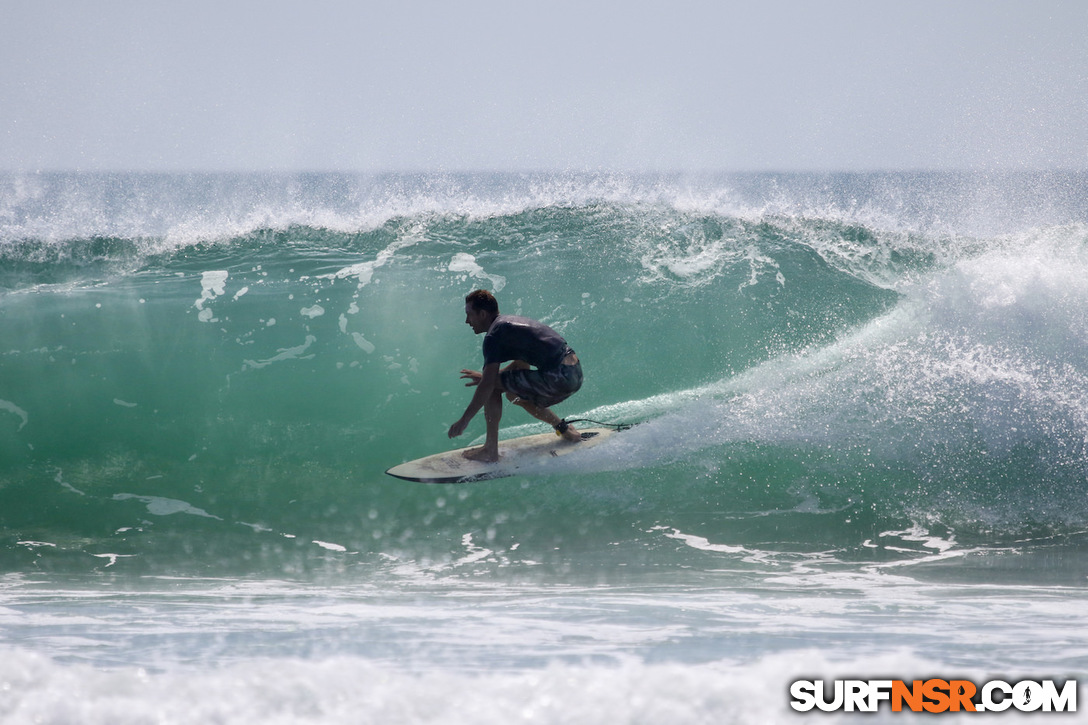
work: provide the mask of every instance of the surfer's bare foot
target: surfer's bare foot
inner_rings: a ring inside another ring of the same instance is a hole
[[[497,452],[488,451],[485,447],[478,447],[480,448],[470,449],[463,452],[462,456],[467,459],[482,462],[495,462],[499,460],[499,456]]]
[[[582,442],[581,434],[572,427],[568,425],[565,431],[560,434],[562,438],[570,442]]]

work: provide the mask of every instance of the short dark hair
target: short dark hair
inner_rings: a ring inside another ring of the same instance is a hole
[[[465,302],[471,305],[474,310],[481,311],[486,311],[494,314],[498,314],[499,309],[497,301],[491,292],[483,289],[479,289],[472,292],[465,297]]]

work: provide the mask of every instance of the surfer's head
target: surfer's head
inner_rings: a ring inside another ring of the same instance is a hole
[[[490,291],[482,289],[478,289],[466,296],[465,302],[477,310],[486,311],[495,315],[499,315],[499,307],[496,299]]]
[[[473,330],[477,334],[487,331],[499,313],[498,302],[490,291],[479,289],[466,296],[465,300],[466,322]]]

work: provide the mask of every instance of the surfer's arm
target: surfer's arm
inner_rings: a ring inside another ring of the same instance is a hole
[[[461,419],[450,427],[448,435],[451,438],[461,435],[476,414],[484,405],[487,400],[493,393],[498,382],[499,374],[499,363],[492,363],[484,366],[482,372],[462,370],[462,378],[469,378],[470,382],[466,386],[476,385],[476,389],[472,398]]]
[[[465,369],[461,369],[461,379],[466,379],[470,381],[464,385],[470,387],[478,385],[480,382],[483,374],[479,371]]]
[[[464,385],[468,387],[479,385],[482,378],[482,372],[468,369],[462,369],[460,378],[470,380]],[[526,368],[531,367],[523,361],[513,361],[499,372],[504,372],[508,370]]]

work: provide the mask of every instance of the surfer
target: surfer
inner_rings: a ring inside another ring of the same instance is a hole
[[[466,386],[477,388],[462,417],[448,429],[450,439],[461,435],[478,411],[483,408],[487,428],[484,446],[463,452],[466,458],[487,462],[498,461],[498,433],[502,410],[502,394],[534,417],[553,426],[564,439],[574,442],[581,441],[581,436],[574,428],[557,417],[549,408],[569,397],[581,387],[583,376],[577,355],[557,332],[543,323],[524,317],[500,314],[497,301],[488,290],[476,290],[465,297],[466,322],[475,334],[486,333],[483,343],[483,371],[461,369],[461,378],[469,380]],[[500,364],[511,360],[509,365],[500,370]]]

